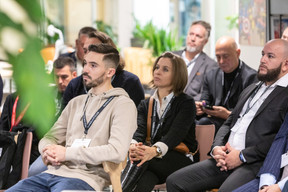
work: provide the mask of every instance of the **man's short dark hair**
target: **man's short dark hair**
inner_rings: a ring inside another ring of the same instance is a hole
[[[74,66],[76,66],[75,62],[72,58],[68,57],[60,57],[56,59],[53,64],[53,68],[56,69],[61,69],[66,66],[69,66],[70,67],[70,71],[71,73],[75,71],[76,71],[76,67]]]
[[[193,22],[191,25],[191,26],[196,25],[200,25],[204,27],[206,29],[207,33],[207,40],[210,36],[211,29],[211,25],[209,23],[202,20],[200,20]]]
[[[79,31],[78,35],[78,39],[81,37],[79,36],[83,34],[88,36],[91,32],[95,32],[98,30],[96,29],[95,28],[86,26],[86,27],[81,28]]]
[[[103,61],[108,61],[105,63],[112,63],[111,67],[110,65],[108,66],[116,69],[119,64],[120,56],[118,50],[112,46],[108,44],[104,44],[102,43],[97,45],[90,44],[88,48],[88,52],[94,52],[104,54]]]

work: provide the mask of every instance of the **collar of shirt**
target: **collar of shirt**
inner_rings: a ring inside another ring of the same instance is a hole
[[[287,87],[288,85],[288,73],[282,77],[275,82],[275,83],[270,86],[272,87],[273,86],[274,87],[279,86],[283,87]]]
[[[160,106],[160,102],[157,92],[158,94],[158,90],[156,90],[153,95],[154,98],[157,104],[157,113],[159,118],[160,118],[169,102],[170,102],[174,95],[174,93],[172,92],[168,95],[163,98],[162,99],[161,103],[163,104]]]
[[[195,56],[192,60],[189,61],[186,57],[186,51],[183,51],[182,55],[181,56],[184,61],[185,61],[187,68],[188,72],[188,76],[190,74],[195,64],[196,59],[199,57],[200,53],[199,53],[196,55]]]

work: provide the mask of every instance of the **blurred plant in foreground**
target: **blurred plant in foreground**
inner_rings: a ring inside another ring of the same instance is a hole
[[[38,32],[44,19],[39,0],[31,0],[27,1],[19,0],[1,1],[0,20],[0,52],[7,58],[0,58],[7,60],[13,67],[13,78],[15,82],[18,95],[20,95],[22,106],[26,106],[26,103],[31,102],[29,109],[24,117],[26,121],[33,124],[39,137],[42,137],[50,128],[52,124],[48,122],[53,122],[55,112],[54,93],[51,87],[49,89],[49,82],[51,82],[51,78],[45,71],[45,64],[40,53],[42,46]]]

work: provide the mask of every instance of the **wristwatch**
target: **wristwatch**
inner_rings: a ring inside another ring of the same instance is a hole
[[[239,158],[242,163],[246,163],[246,161],[242,152],[243,151],[240,151],[239,156]]]
[[[155,157],[161,157],[162,155],[162,151],[160,147],[156,145],[152,146],[156,148],[156,149],[157,156]]]

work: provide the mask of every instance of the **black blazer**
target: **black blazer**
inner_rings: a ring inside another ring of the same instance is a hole
[[[213,70],[208,73],[205,77],[202,95],[200,100],[205,100],[208,104],[218,106],[223,106],[229,110],[232,111],[238,101],[238,99],[242,91],[247,87],[253,83],[258,81],[256,75],[256,71],[247,65],[245,63],[239,60],[239,64],[242,62],[242,65],[238,75],[234,81],[234,84],[232,88],[231,86],[231,92],[227,102],[224,106],[223,104],[225,95],[223,97],[223,84],[222,86],[223,71],[219,68]]]
[[[152,144],[160,141],[164,143],[168,146],[169,150],[171,150],[177,146],[180,142],[184,142],[187,146],[192,152],[196,151],[197,147],[197,142],[195,138],[195,121],[196,109],[194,99],[186,94],[182,93],[174,99],[169,110],[166,115],[162,126],[157,133],[156,138],[152,143]],[[147,132],[147,119],[148,111],[149,97],[148,99],[142,100],[138,107],[138,112],[137,121],[138,127],[133,137],[136,141],[145,143]]]
[[[200,99],[203,87],[203,84],[205,76],[209,71],[215,68],[218,68],[217,62],[212,59],[206,54],[203,52],[201,52],[197,59],[196,58],[195,64],[188,78],[188,81],[186,86],[184,90],[185,93],[193,97],[195,101],[199,101]],[[178,51],[172,52],[175,54],[182,56],[182,55],[185,50],[180,50],[182,51]]]
[[[284,120],[284,118],[288,108],[288,87],[283,87],[277,86],[272,92],[265,100],[256,113],[247,130],[246,135],[245,148],[242,152],[248,164],[255,163],[260,163],[259,169],[262,164],[267,154],[275,136]],[[241,95],[237,104],[231,114],[225,122],[220,128],[214,140],[212,147],[225,145],[227,143],[229,136],[231,132],[230,129],[234,126],[245,103],[257,87],[256,84],[252,84],[243,91]],[[257,173],[258,171],[258,169],[255,169]]]

